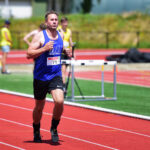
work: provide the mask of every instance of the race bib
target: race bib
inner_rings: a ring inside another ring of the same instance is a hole
[[[64,48],[69,48],[69,42],[65,41],[63,41]]]
[[[59,65],[60,63],[60,57],[59,56],[57,57],[48,57],[47,60],[47,66],[54,65]]]

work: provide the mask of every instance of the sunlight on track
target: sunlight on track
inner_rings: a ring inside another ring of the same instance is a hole
[[[75,121],[84,123],[89,124],[96,126],[104,127],[107,128],[119,131],[126,132],[128,133],[137,135],[142,136],[149,138],[150,138],[150,135],[146,135],[146,134],[139,133],[132,131],[118,128],[109,126],[107,125],[99,124],[95,123],[82,120],[74,118],[62,116],[62,118],[63,118]],[[0,105],[3,105],[15,108],[29,111],[34,111],[32,109],[21,107],[13,105],[2,103],[0,103]],[[47,115],[51,115],[52,117],[52,114],[51,113],[43,112],[43,114]]]
[[[0,144],[5,145],[9,147],[10,147],[20,150],[26,150],[24,149],[19,147],[6,143],[0,141]]]
[[[97,143],[82,139],[74,137],[59,133],[59,135],[69,138],[83,142],[94,145],[101,147],[102,147],[113,150],[120,150],[115,148],[114,148],[104,145]],[[25,124],[17,122],[11,120],[3,119],[5,118],[0,118],[0,120],[11,123],[19,125],[28,127],[32,128],[32,126],[30,125]],[[41,130],[49,133],[50,131],[45,129],[41,129]],[[23,150],[22,148],[21,150]]]

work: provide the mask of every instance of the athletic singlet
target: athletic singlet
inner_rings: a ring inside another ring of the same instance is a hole
[[[59,30],[62,30],[62,31],[63,31],[63,32],[64,38],[63,40],[64,48],[70,48],[70,44],[69,43],[71,34],[71,30],[68,28],[67,27],[66,31],[64,31],[63,30],[62,29],[62,26],[59,26],[58,29]]]
[[[11,34],[8,28],[4,27],[1,29],[1,40],[0,45],[2,46],[6,46],[7,45],[11,46],[11,42],[7,41],[5,35],[6,32],[8,37],[11,41]]]
[[[43,33],[45,41],[42,47],[44,47],[44,45],[50,41],[54,41],[54,45],[52,50],[51,51],[47,51],[45,52],[35,59],[34,72],[34,79],[42,80],[43,81],[47,81],[52,79],[56,76],[62,76],[61,69],[61,55],[63,47],[63,41],[58,31],[57,30],[58,38],[55,40],[51,40],[48,36],[45,29],[44,31],[43,29]]]

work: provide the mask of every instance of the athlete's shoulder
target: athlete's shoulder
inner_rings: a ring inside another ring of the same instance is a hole
[[[57,30],[58,34],[60,34],[61,38],[63,39],[64,38],[64,34],[62,30]]]
[[[58,32],[60,30],[62,30],[62,26],[60,25],[59,24],[57,28]]]
[[[4,32],[6,31],[7,33],[9,31],[8,28],[4,27],[2,27],[1,31]]]
[[[33,36],[37,34],[39,31],[38,30],[34,30],[32,31],[28,34],[32,36],[33,34]]]
[[[71,34],[72,33],[70,28],[67,28],[67,33]]]
[[[39,38],[42,45],[43,45],[45,41],[43,32],[45,30],[40,31],[38,34],[38,38]]]
[[[39,32],[33,37],[33,41],[36,42],[45,43],[43,42],[44,40],[43,32],[41,31]]]
[[[64,38],[64,36],[63,32],[59,32],[60,35],[63,40]]]

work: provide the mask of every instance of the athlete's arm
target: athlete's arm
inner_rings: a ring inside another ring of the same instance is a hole
[[[69,53],[70,57],[72,57],[73,54],[72,53],[73,42],[72,41],[72,33],[70,29],[70,36],[69,40],[70,48],[69,52],[70,54]]]
[[[8,35],[7,36],[7,32],[4,33],[4,34],[7,41],[12,44],[12,42]]]
[[[33,59],[38,57],[39,56],[43,53],[47,51],[49,51],[53,49],[53,41],[48,42],[44,47],[40,47],[43,45],[44,41],[44,37],[42,32],[39,32],[39,33],[35,35],[27,51],[27,58],[30,59],[28,58],[33,58]]]
[[[28,40],[31,36],[33,39],[34,35],[35,35],[39,32],[36,30],[34,30],[32,31],[25,36],[23,40],[29,45],[32,43]]]
[[[28,39],[33,36],[32,32],[29,33],[25,36],[23,40],[29,45],[30,45],[30,43]]]
[[[72,37],[72,32],[70,30],[70,35],[69,42],[71,48],[73,46]]]

